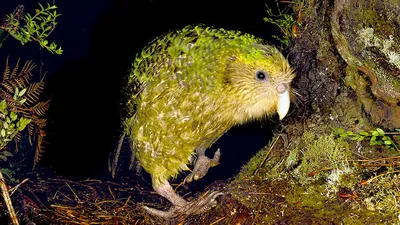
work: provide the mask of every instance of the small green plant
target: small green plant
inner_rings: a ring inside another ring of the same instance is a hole
[[[345,130],[341,128],[336,128],[338,129],[334,129],[333,134],[336,135],[340,136],[342,138],[347,138],[351,140],[358,141],[362,141],[365,139],[369,139],[370,145],[382,145],[386,147],[388,149],[393,151],[394,150],[399,151],[399,148],[396,143],[392,138],[387,135],[391,135],[400,135],[400,129],[394,129],[398,132],[386,132],[383,130],[379,128],[377,128],[374,130],[369,131],[365,131],[357,133],[350,131],[345,131]],[[396,140],[400,140],[400,137],[398,136]]]
[[[6,31],[23,45],[29,42],[34,41],[39,43],[41,47],[46,49],[52,53],[60,54],[64,51],[53,42],[49,43],[47,39],[52,32],[55,28],[57,24],[56,19],[62,14],[58,14],[56,10],[58,6],[48,4],[45,9],[39,2],[40,9],[35,9],[35,13],[36,14],[32,15],[28,13],[23,17],[23,7],[17,8],[16,12],[8,15],[6,15],[6,19],[4,23],[0,25],[0,29]]]
[[[15,136],[19,132],[25,129],[25,128],[32,120],[17,115],[14,111],[9,111],[6,100],[2,100],[0,103],[0,115],[1,119],[0,130],[0,149],[3,149]],[[16,88],[14,99],[20,105],[15,106],[23,105],[26,100],[25,98],[22,98],[27,89],[20,91]],[[5,158],[0,156],[0,159],[7,159]]]
[[[293,15],[287,13],[288,7],[287,7],[283,10],[279,9],[279,3],[277,3],[278,7],[278,11],[277,14],[274,14],[271,8],[268,8],[266,12],[267,12],[267,17],[264,17],[264,21],[275,25],[278,26],[279,29],[282,35],[282,37],[281,37],[277,35],[272,35],[272,37],[279,41],[282,45],[283,48],[287,48],[289,45],[291,40],[294,35],[294,28],[298,26],[302,26],[302,25],[301,21],[294,19]]]

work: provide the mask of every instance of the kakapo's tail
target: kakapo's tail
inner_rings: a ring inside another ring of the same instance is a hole
[[[122,145],[126,136],[126,132],[123,130],[122,130],[118,138],[117,146],[114,150],[113,153],[110,153],[108,167],[109,171],[111,172],[112,178],[115,178],[116,172],[118,168],[118,164],[121,151]]]
[[[116,146],[112,152],[110,152],[108,160],[108,169],[111,174],[112,178],[115,178],[117,171],[120,165],[120,163],[119,162],[123,144],[125,140],[126,135],[126,131],[125,131],[123,122],[122,121],[119,127],[118,134],[119,134],[117,139],[116,140]]]
[[[116,147],[112,153],[111,152],[109,157],[108,168],[111,173],[113,179],[115,177],[119,167],[124,163],[120,162],[122,147],[124,142],[127,135],[125,128],[124,123],[121,123],[119,134]],[[135,150],[136,148],[132,145],[131,141],[129,141],[130,145],[130,151],[127,151],[131,153],[131,159],[130,163],[129,170],[135,170],[136,175],[140,174],[141,170],[141,168],[140,163],[136,159],[135,154]]]

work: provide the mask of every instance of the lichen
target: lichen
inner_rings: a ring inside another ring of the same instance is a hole
[[[364,48],[373,47],[375,47],[389,59],[389,63],[393,64],[395,66],[399,69],[400,69],[400,54],[396,52],[394,46],[395,46],[395,42],[393,39],[393,35],[389,35],[388,39],[379,38],[375,33],[374,35],[374,29],[369,27],[362,29],[358,31],[358,36],[357,38]]]

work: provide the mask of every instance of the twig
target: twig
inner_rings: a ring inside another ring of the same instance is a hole
[[[19,225],[19,222],[14,209],[12,205],[12,202],[8,191],[6,186],[2,172],[0,170],[0,186],[2,193],[4,199],[8,210],[10,215],[11,220],[14,225]]]
[[[109,185],[108,184],[108,189],[111,195],[114,200],[116,199]]]
[[[268,157],[270,153],[281,136],[278,136],[275,140],[271,147],[269,149],[267,153],[260,164],[255,171],[254,170],[253,176],[257,174],[259,170],[263,165]]]
[[[29,178],[25,178],[24,180],[20,182],[20,183],[9,190],[9,191],[11,194],[9,195],[13,195],[13,194],[21,185],[29,180]]]
[[[222,217],[211,223],[210,224],[210,225],[214,225],[225,219],[227,217],[223,216],[225,217]]]
[[[66,184],[68,187],[72,192],[75,197],[76,200],[80,203],[81,203],[81,200],[80,199],[75,192],[70,186],[67,181]]]
[[[261,200],[259,204],[258,203],[257,212],[256,210],[254,218],[252,224],[253,225],[254,225],[257,217],[258,217],[259,213],[259,212],[261,209],[261,208],[264,198],[261,198]]]
[[[400,170],[394,170],[396,171],[392,171],[381,174],[371,178],[367,180],[361,182],[361,185],[364,185],[373,181],[373,180],[377,180],[376,179],[385,175],[392,174],[392,173],[396,173],[400,172]]]

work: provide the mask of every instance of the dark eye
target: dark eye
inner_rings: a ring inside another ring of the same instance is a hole
[[[267,79],[267,73],[264,71],[261,70],[256,72],[256,76],[257,80],[264,81]]]

